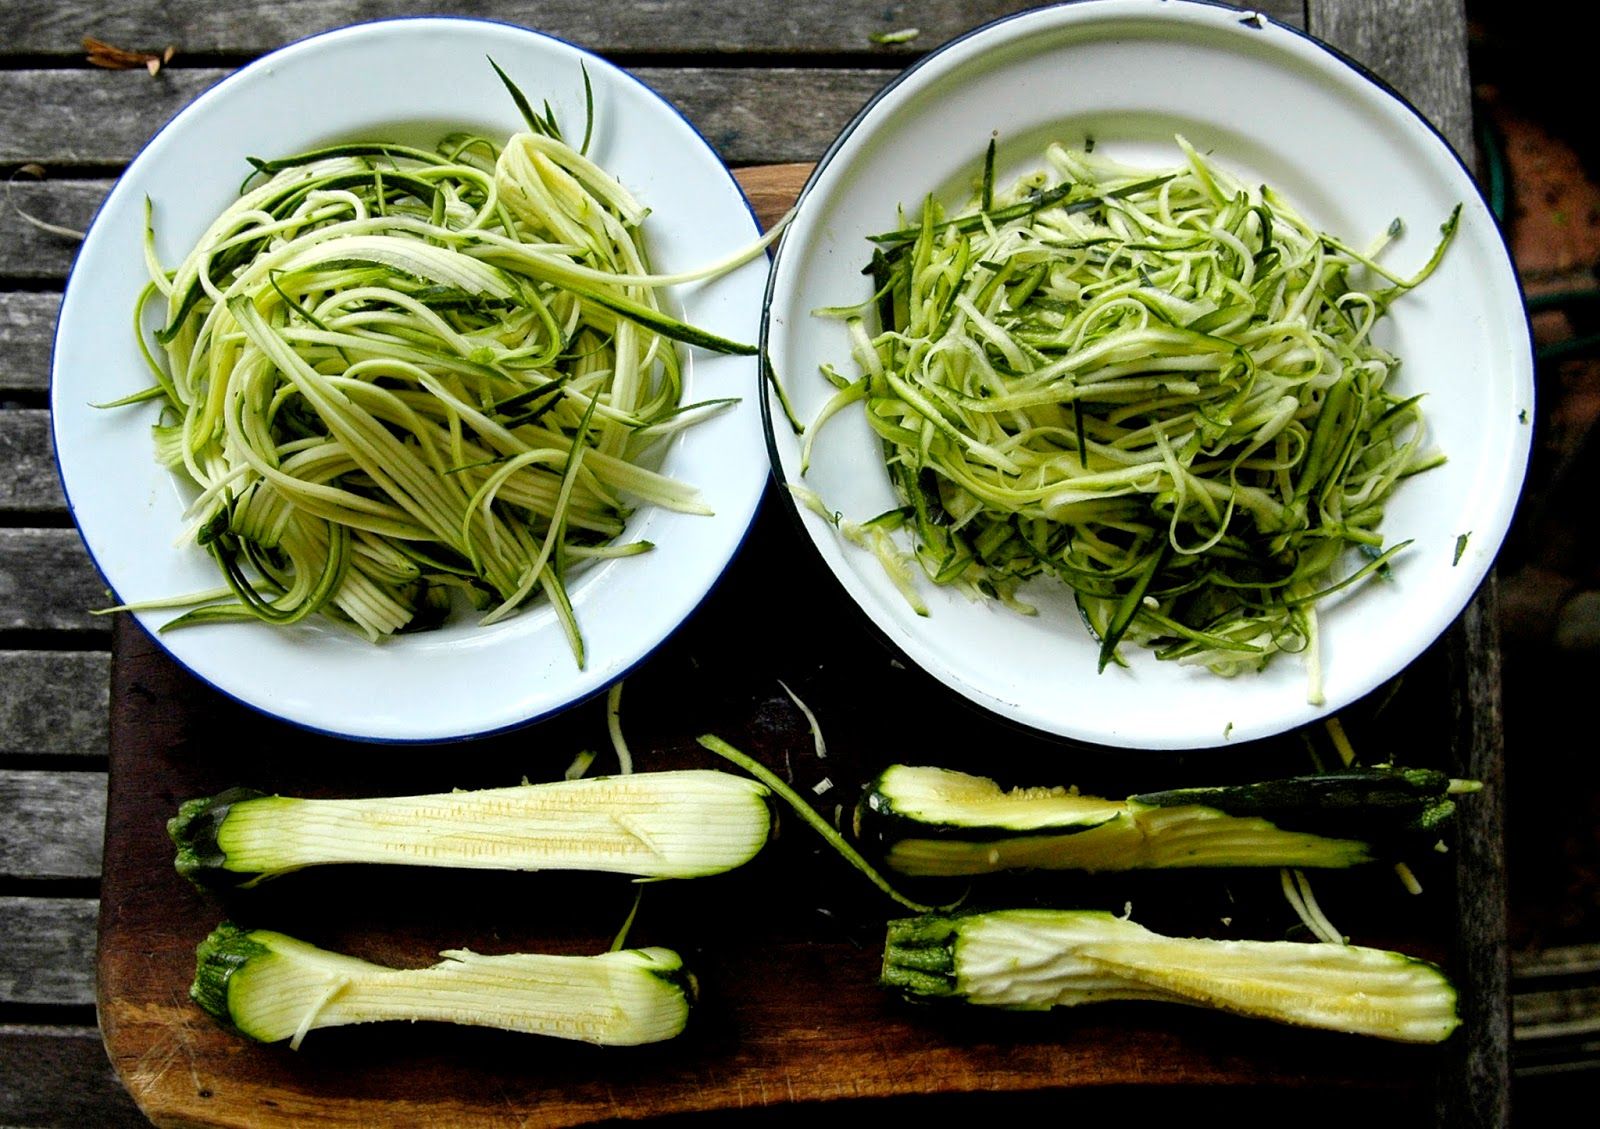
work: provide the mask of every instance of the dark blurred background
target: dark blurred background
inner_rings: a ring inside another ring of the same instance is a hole
[[[1545,10],[1482,0],[1468,3],[1482,178],[1502,219],[1528,299],[1539,359],[1537,426],[1528,489],[1499,565],[1505,683],[1511,931],[1516,995],[1515,1106],[1519,1125],[1552,1124],[1600,1085],[1600,759],[1593,712],[1600,672],[1600,437],[1600,135],[1593,118],[1594,47],[1585,35],[1565,33]]]

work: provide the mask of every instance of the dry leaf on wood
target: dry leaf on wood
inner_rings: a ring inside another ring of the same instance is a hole
[[[164,64],[169,63],[176,54],[176,47],[168,44],[160,53],[132,51],[117,47],[94,38],[85,36],[82,42],[89,64],[108,69],[147,69],[152,76],[156,75]]]

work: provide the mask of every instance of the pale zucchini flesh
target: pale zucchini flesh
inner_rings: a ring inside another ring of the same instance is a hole
[[[1456,990],[1439,967],[1399,953],[1350,945],[1166,937],[1103,911],[1005,910],[960,917],[926,917],[890,922],[882,980],[911,998],[950,999],[983,1006],[1021,1010],[1044,1010],[1110,1000],[1157,1000],[1207,1007],[1284,1023],[1414,1043],[1436,1043],[1448,1038],[1459,1024]]]
[[[893,765],[869,785],[856,814],[856,835],[879,845],[890,868],[914,876],[975,875],[1013,869],[1052,869],[1098,871],[1199,867],[1265,867],[1346,868],[1379,859],[1392,845],[1437,836],[1454,812],[1453,792],[1467,788],[1441,773],[1384,766],[1248,784],[1146,793],[1118,801],[1083,795],[1064,787],[1003,789],[993,780],[940,768]]]
[[[533,954],[483,955],[464,950],[446,951],[440,964],[418,969],[389,968],[319,948],[283,934],[264,930],[245,931],[225,922],[200,945],[191,997],[210,1014],[246,1036],[262,1042],[298,1041],[311,1029],[381,1021],[424,1020],[489,1027],[611,1046],[637,1045],[670,1039],[683,1031],[691,1009],[693,982],[677,953],[662,948],[633,949],[588,956]]]
[[[242,885],[309,866],[338,863],[379,863],[504,870],[587,870],[656,878],[692,878],[721,873],[749,862],[766,844],[771,818],[763,785],[729,773],[685,769],[418,796],[327,800],[265,795],[237,790],[184,804],[167,829],[178,847],[176,869],[202,885]]]
[[[896,764],[884,770],[869,789],[863,804],[874,814],[896,817],[930,827],[1023,834],[1031,832],[1079,833],[1114,820],[1123,812],[1121,803],[1083,795],[1063,787],[1038,787],[1003,791],[993,780],[943,768]]]

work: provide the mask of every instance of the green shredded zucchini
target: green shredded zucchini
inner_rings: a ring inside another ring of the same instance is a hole
[[[804,439],[810,460],[822,418],[861,409],[880,440],[918,563],[928,579],[1029,612],[1018,591],[1031,578],[1050,575],[1071,587],[1086,625],[1100,644],[1099,666],[1122,662],[1121,643],[1138,641],[1166,660],[1201,664],[1223,675],[1263,667],[1275,653],[1308,651],[1312,702],[1322,699],[1315,655],[1317,602],[1343,587],[1385,576],[1398,546],[1379,533],[1385,502],[1401,480],[1444,461],[1427,447],[1420,399],[1393,388],[1398,359],[1372,341],[1373,328],[1394,301],[1433,272],[1452,238],[1460,208],[1445,221],[1434,254],[1408,278],[1378,261],[1400,222],[1364,252],[1313,228],[1277,191],[1243,184],[1178,139],[1186,161],[1159,174],[1051,144],[1041,169],[1006,189],[994,183],[992,147],[969,204],[953,215],[931,197],[896,229],[873,237],[871,301],[816,313],[848,319],[858,383],[827,372],[838,390]],[[874,545],[903,592],[910,592],[895,547]]]
[[[216,559],[230,591],[222,603],[210,592],[165,627],[248,619],[287,624],[318,613],[374,639],[437,625],[466,605],[493,621],[543,597],[553,604],[580,667],[584,643],[566,591],[573,570],[589,560],[648,551],[648,543],[618,543],[630,513],[641,504],[708,514],[693,488],[649,468],[648,459],[672,435],[732,401],[685,406],[681,344],[749,354],[754,349],[685,324],[665,310],[662,287],[736,266],[746,254],[686,275],[653,274],[643,236],[647,211],[619,182],[563,140],[548,105],[542,117],[511,87],[529,128],[505,141],[451,134],[431,150],[361,141],[263,162],[175,270],[162,267],[145,232],[152,282],[140,302],[162,307],[161,360],[145,349],[164,416],[156,432],[161,461],[199,490],[190,511],[192,538]]]

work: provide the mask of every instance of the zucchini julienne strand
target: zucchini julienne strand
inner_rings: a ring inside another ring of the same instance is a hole
[[[754,859],[767,841],[771,820],[766,787],[734,774],[707,770],[681,770],[568,780],[513,787],[418,796],[353,799],[303,799],[236,789],[184,803],[167,828],[177,848],[176,869],[201,886],[243,886],[305,867],[337,863],[376,863],[505,870],[586,870],[658,878],[691,878],[726,872]]]
[[[917,913],[925,913],[954,908],[955,903],[943,906],[926,905],[913,900],[896,889],[848,840],[777,774],[752,757],[713,734],[704,734],[696,739],[702,747],[740,767],[751,774],[794,811],[797,816],[820,836],[827,845],[885,895],[903,907]]]
[[[570,571],[587,559],[648,551],[646,543],[616,544],[632,508],[642,503],[707,514],[695,490],[642,464],[663,441],[729,401],[685,406],[679,343],[744,354],[752,348],[685,324],[663,310],[663,287],[738,265],[740,255],[698,273],[653,274],[640,231],[647,212],[616,180],[563,140],[548,112],[502,146],[480,137],[448,136],[434,151],[367,141],[256,164],[252,180],[174,271],[160,268],[147,222],[146,252],[153,279],[140,303],[164,299],[163,363],[146,353],[166,416],[156,432],[162,462],[199,488],[191,513],[195,538],[218,560],[234,599],[218,605],[210,592],[168,627],[226,619],[292,622],[318,612],[374,638],[433,625],[447,615],[455,594],[494,619],[543,595],[553,603],[581,666],[582,636],[565,594]]]
[[[1208,1007],[1278,1022],[1413,1043],[1441,1043],[1459,1026],[1456,990],[1439,967],[1398,953],[1356,946],[1280,941],[1225,941],[1161,936],[1131,921],[1099,910],[1000,910],[960,917],[933,916],[890,921],[881,982],[911,999],[952,1001],[1017,1010],[1038,1010],[1117,1000],[1162,1001]]]
[[[1477,789],[1476,783],[1452,780],[1441,772],[1381,766],[1248,784],[1151,792],[1116,801],[1086,795],[1062,787],[1003,790],[993,780],[940,768],[893,765],[869,784],[855,815],[856,838],[877,844],[891,870],[914,876],[974,875],[1021,868],[1097,871],[1206,867],[1275,867],[1342,868],[1377,860],[1398,846],[1439,834],[1454,812],[1453,795]]]
[[[1315,650],[1317,602],[1346,585],[1383,575],[1395,551],[1378,531],[1386,500],[1401,479],[1444,461],[1427,448],[1419,400],[1392,389],[1398,360],[1372,341],[1372,329],[1394,300],[1432,274],[1454,233],[1460,209],[1447,218],[1434,253],[1415,275],[1402,279],[1376,261],[1400,224],[1365,253],[1317,231],[1271,188],[1246,186],[1178,139],[1186,163],[1158,175],[1051,144],[1042,170],[1005,191],[994,189],[990,154],[981,191],[955,216],[929,197],[918,222],[874,238],[871,301],[816,313],[847,318],[859,382],[825,372],[839,389],[804,440],[808,459],[823,420],[857,401],[881,442],[918,564],[929,579],[1030,612],[1018,589],[1033,576],[1052,575],[1070,587],[1105,668],[1125,639],[1149,646],[1163,659],[1202,664],[1220,674],[1260,668],[1278,651],[1309,651],[1310,700],[1322,700]],[[904,593],[898,550],[871,545]],[[875,337],[864,328],[869,308],[881,324]]]
[[[280,933],[221,924],[197,949],[196,975],[189,995],[208,1013],[241,1034],[262,1042],[289,1040],[295,1048],[310,1029],[389,1020],[429,1020],[490,1027],[605,1045],[635,1045],[671,1039],[685,1028],[694,996],[694,982],[677,953],[661,948],[632,949],[589,956],[530,954],[482,955],[464,950],[444,951],[441,962],[428,968],[396,969],[324,950]]]

